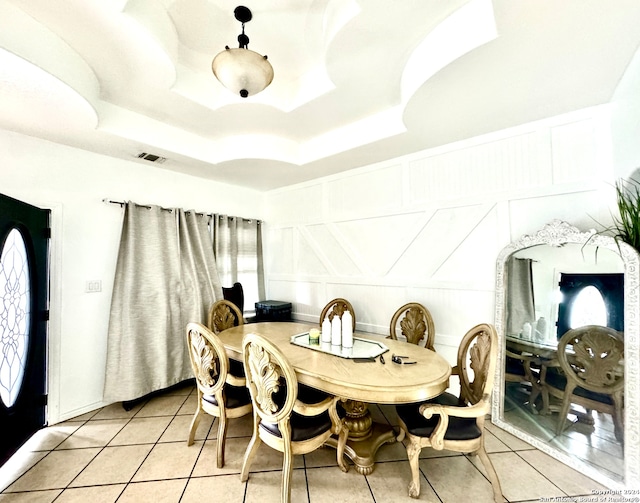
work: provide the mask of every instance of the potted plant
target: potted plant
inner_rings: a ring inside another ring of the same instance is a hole
[[[616,182],[616,202],[619,215],[613,217],[613,225],[610,229],[613,233],[614,238],[622,241],[630,245],[635,249],[640,252],[640,182],[633,179],[627,180],[621,179]]]

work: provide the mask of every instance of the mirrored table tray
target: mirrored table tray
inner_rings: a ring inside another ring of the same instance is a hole
[[[340,346],[335,346],[330,343],[326,343],[320,342],[316,344],[311,344],[309,340],[309,333],[305,332],[297,335],[292,336],[290,342],[295,345],[330,354],[344,358],[374,358],[388,351],[388,348],[381,342],[357,337],[353,336],[353,348],[348,348]]]

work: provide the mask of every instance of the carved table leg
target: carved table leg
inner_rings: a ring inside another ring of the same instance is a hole
[[[390,426],[373,422],[367,403],[351,400],[344,400],[342,403],[346,413],[345,423],[350,431],[345,449],[345,453],[353,462],[358,472],[365,476],[373,472],[376,452],[383,444],[395,442],[395,433]],[[337,439],[333,438],[328,441],[329,446],[337,447]]]

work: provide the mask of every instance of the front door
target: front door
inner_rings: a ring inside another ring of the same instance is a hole
[[[0,425],[0,466],[4,463],[26,440],[46,423],[46,361],[48,306],[48,265],[49,221],[50,212],[0,194]]]

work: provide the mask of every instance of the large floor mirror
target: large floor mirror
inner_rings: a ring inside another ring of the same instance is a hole
[[[497,259],[495,324],[501,341],[492,409],[492,422],[543,451],[579,470],[610,489],[640,488],[640,362],[639,339],[640,331],[639,256],[632,247],[591,231],[583,232],[565,222],[555,220],[534,234],[523,236],[503,249]],[[585,384],[567,393],[567,385],[575,381]]]

